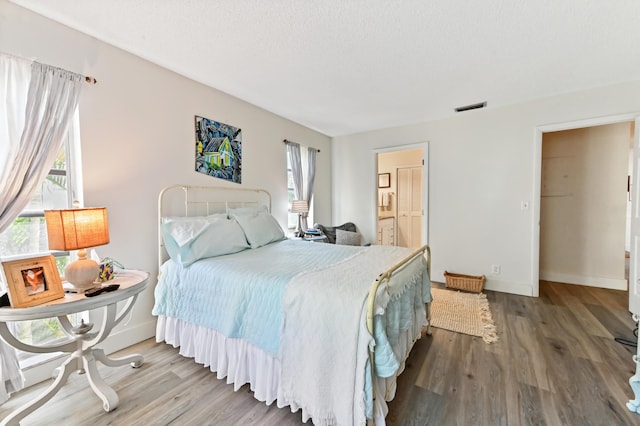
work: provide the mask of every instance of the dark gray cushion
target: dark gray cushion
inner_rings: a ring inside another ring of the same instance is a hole
[[[315,224],[313,228],[318,229],[327,237],[328,242],[334,244],[336,243],[336,230],[339,229],[352,232],[357,232],[355,224],[351,222],[346,223],[338,226],[330,227],[319,224]]]
[[[346,231],[347,230],[336,229],[336,244],[343,245],[361,246],[361,237],[360,233],[356,232]]]

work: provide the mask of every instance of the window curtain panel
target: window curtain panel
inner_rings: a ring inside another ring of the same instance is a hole
[[[311,205],[313,194],[316,169],[316,159],[317,149],[309,147],[307,150],[307,163],[306,186],[305,197],[310,207]],[[307,222],[308,213],[303,213],[302,215],[303,229],[308,229]]]
[[[287,142],[287,148],[291,165],[295,196],[297,200],[304,200],[304,194],[303,177],[301,155],[300,144],[293,142]],[[302,222],[302,214],[299,215],[299,225],[304,232],[307,228],[306,223],[306,215],[304,219],[304,225]]]
[[[4,99],[6,111],[14,110],[12,114],[6,114],[6,119],[19,120],[19,114],[23,115],[20,139],[4,138],[0,141],[1,159],[4,167],[0,183],[2,194],[0,201],[0,232],[4,231],[23,210],[48,173],[62,144],[72,117],[77,107],[83,76],[50,66],[34,62],[31,66],[31,76],[26,95],[26,105],[23,111],[15,111],[14,99]],[[21,95],[17,89],[11,94],[18,99]],[[24,102],[16,99],[18,107]]]
[[[83,76],[50,66],[17,58],[0,53],[0,166],[2,171],[0,177],[0,232],[4,231],[26,206],[48,173],[63,142],[70,120],[76,109],[82,84]],[[19,367],[15,350],[0,339],[0,404],[8,399],[9,394],[23,388],[24,379]]]
[[[290,157],[294,186],[294,191],[297,200],[306,200],[309,207],[311,206],[315,176],[316,166],[316,158],[317,150],[314,148],[307,148],[307,160],[306,177],[303,173],[301,150],[300,144],[293,142],[287,142],[287,149]],[[308,229],[307,217],[308,219],[308,212],[300,213],[300,221],[301,231]],[[306,186],[304,183],[306,180]]]

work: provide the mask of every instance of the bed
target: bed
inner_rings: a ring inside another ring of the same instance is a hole
[[[404,370],[404,363],[415,342],[429,324],[428,315],[431,298],[429,271],[430,253],[428,245],[416,250],[386,246],[343,246],[288,239],[271,214],[271,197],[267,191],[239,188],[174,185],[162,190],[158,198],[159,271],[153,313],[157,318],[156,340],[178,347],[181,355],[192,358],[238,389],[248,383],[257,400],[301,412],[304,423],[311,419],[317,425],[385,424],[388,403],[395,395],[396,378]]]

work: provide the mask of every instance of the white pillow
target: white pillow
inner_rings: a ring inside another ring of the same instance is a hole
[[[267,211],[266,206],[262,208],[247,208],[229,209],[229,217],[235,219],[239,224],[244,232],[246,239],[252,248],[257,248],[273,242],[279,241],[285,238],[284,232],[273,216]]]
[[[336,229],[336,244],[340,245],[344,245],[361,246],[361,234],[357,232],[346,231],[340,229]]]
[[[197,238],[207,227],[211,222],[207,219],[203,217],[196,218],[189,218],[189,220],[170,220],[162,224],[162,228],[165,233],[162,237],[170,238],[173,243],[178,247],[183,247],[189,244]]]
[[[243,230],[235,220],[227,219],[225,214],[221,216],[198,217],[186,219],[170,220],[162,224],[161,228],[165,247],[171,258],[184,266],[188,266],[197,260],[239,252],[249,248]]]

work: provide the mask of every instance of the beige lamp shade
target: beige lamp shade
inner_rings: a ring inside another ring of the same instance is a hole
[[[309,212],[309,209],[308,204],[306,200],[294,200],[292,203],[291,213],[305,213]]]
[[[106,208],[83,208],[81,209],[55,210],[46,210],[45,215],[48,237],[49,249],[54,250],[73,250],[84,249],[110,243],[109,235],[107,213]]]
[[[65,271],[65,278],[72,286],[75,292],[83,292],[93,287],[98,276],[99,265],[93,260],[86,257],[86,248],[110,243],[106,208],[83,208],[81,209],[55,210],[46,210],[45,215],[48,237],[49,249],[54,250],[78,250],[78,259],[68,265]]]

